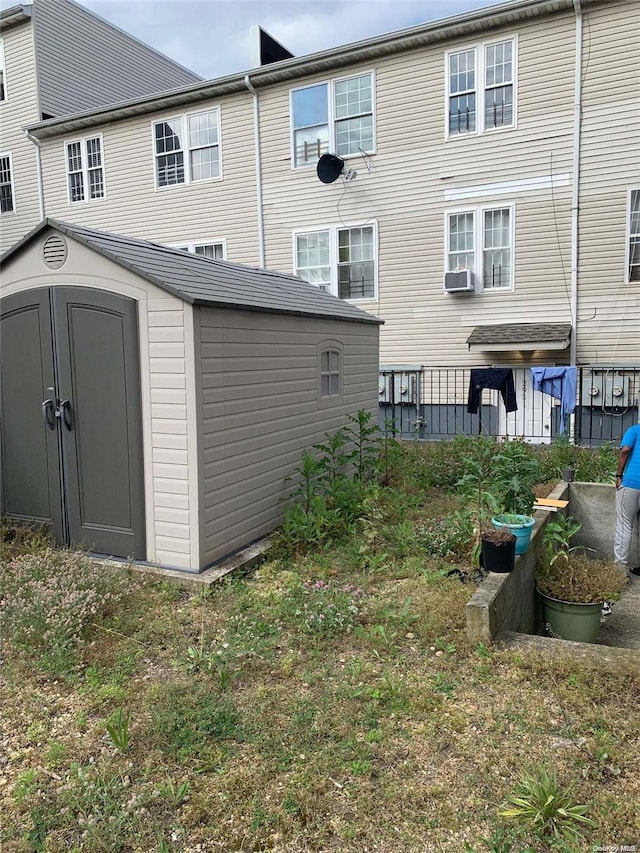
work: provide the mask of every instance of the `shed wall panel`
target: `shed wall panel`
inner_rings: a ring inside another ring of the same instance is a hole
[[[361,409],[377,412],[378,326],[201,308],[196,315],[199,362],[202,370],[200,401],[202,433],[200,453],[202,476],[203,551],[209,563],[271,531],[282,519],[283,501],[293,486],[285,480],[299,466],[302,450],[322,440],[327,432],[333,432],[346,424],[347,416]],[[325,408],[318,398],[318,347],[331,340],[342,343],[344,392],[340,401]],[[220,348],[218,357],[205,357],[214,340]],[[293,347],[299,357],[289,357]]]

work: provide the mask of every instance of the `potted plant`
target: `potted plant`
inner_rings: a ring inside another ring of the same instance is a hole
[[[504,443],[494,462],[500,468],[502,491],[502,512],[492,518],[492,524],[498,529],[507,529],[516,536],[516,554],[524,554],[528,548],[535,520],[531,514],[536,498],[533,487],[540,479],[540,465],[535,450],[527,445],[521,440],[512,440]]]
[[[494,439],[482,435],[466,441],[466,454],[463,461],[463,474],[456,484],[458,494],[463,508],[461,513],[467,521],[471,532],[471,558],[474,566],[479,567],[481,558],[483,533],[489,527],[492,516],[499,512],[502,506],[501,498],[503,487],[498,475],[499,469],[495,467],[496,447]]]
[[[482,564],[486,571],[498,573],[507,573],[512,571],[515,565],[516,543],[516,536],[508,530],[493,528],[481,532]]]
[[[625,575],[612,560],[596,560],[586,554],[587,548],[569,546],[570,540],[581,528],[581,523],[570,517],[559,516],[557,520],[548,522],[543,535],[542,553],[536,566],[536,580],[538,592],[543,602],[543,618],[546,633],[558,638],[583,642],[595,642],[598,635],[603,604],[618,599],[627,581]]]

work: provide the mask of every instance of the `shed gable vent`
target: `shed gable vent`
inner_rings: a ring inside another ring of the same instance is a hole
[[[44,243],[42,251],[45,264],[52,269],[58,269],[63,266],[66,261],[68,252],[67,247],[67,243],[65,239],[59,235],[55,234],[48,237]]]

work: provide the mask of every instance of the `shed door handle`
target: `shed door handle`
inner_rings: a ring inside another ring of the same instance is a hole
[[[72,424],[71,405],[69,400],[64,400],[60,402],[59,411],[62,422],[67,430],[70,431],[72,428]]]
[[[55,430],[55,419],[54,404],[52,399],[47,399],[42,402],[41,406],[43,419],[47,427],[51,430]]]

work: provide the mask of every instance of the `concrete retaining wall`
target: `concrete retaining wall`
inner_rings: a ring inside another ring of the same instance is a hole
[[[604,559],[612,556],[616,514],[615,499],[616,491],[614,485],[578,482],[569,484],[568,498],[570,514],[584,525],[572,540],[572,544],[585,546],[597,551],[592,555]],[[640,565],[640,558],[638,536],[635,536],[630,559],[630,565],[635,566]]]
[[[544,527],[556,514],[540,510],[535,513],[536,523],[527,553],[517,557],[514,572],[507,574],[490,574],[479,587],[467,605],[466,612],[467,634],[472,641],[489,643],[506,633],[537,634],[541,621],[541,607],[535,589],[534,570],[537,552],[541,544]],[[615,489],[614,485],[575,482],[571,483],[560,482],[549,497],[569,500],[567,511],[584,525],[571,541],[575,545],[582,545],[594,550],[594,557],[604,558],[612,557],[615,522]],[[637,536],[631,556],[631,565],[640,565]]]
[[[525,554],[517,556],[514,571],[507,574],[489,574],[467,604],[466,613],[467,634],[472,641],[489,643],[504,632],[536,633],[541,619],[540,607],[535,590],[534,567],[544,528],[555,513],[539,510],[534,513],[536,523],[533,529],[530,546]],[[568,499],[568,483],[559,483],[549,497],[556,499]]]

